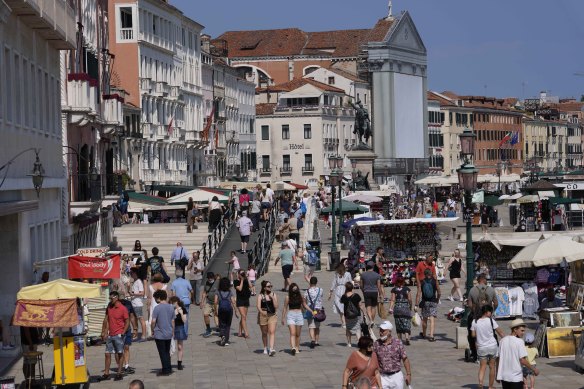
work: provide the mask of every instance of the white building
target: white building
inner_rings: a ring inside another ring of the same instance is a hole
[[[62,256],[61,240],[63,225],[68,220],[66,174],[63,164],[62,129],[61,125],[60,50],[75,49],[76,37],[75,3],[61,0],[5,0],[0,2],[0,94],[0,132],[2,139],[0,163],[0,240],[3,248],[0,278],[0,317],[6,330],[14,308],[17,290],[39,279],[33,272],[33,262]],[[37,195],[30,176],[36,158],[35,149],[44,170],[42,186]],[[20,348],[10,351],[0,350],[0,354],[17,354]],[[19,341],[17,336],[10,341]]]
[[[289,182],[302,183],[322,179],[330,173],[328,166],[328,156],[342,154],[343,144],[353,137],[352,133],[354,125],[354,111],[349,105],[343,90],[311,79],[301,78],[282,84],[261,89],[257,98],[256,117],[257,164],[260,181],[282,180]],[[344,165],[351,167],[348,159]]]

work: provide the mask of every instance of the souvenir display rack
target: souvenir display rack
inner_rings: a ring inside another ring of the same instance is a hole
[[[477,262],[484,261],[489,269],[489,275],[491,280],[503,281],[505,280],[521,282],[534,279],[537,271],[537,268],[507,269],[507,263],[523,248],[516,246],[503,246],[500,252],[489,240],[484,242],[473,242],[473,250],[478,255]]]
[[[428,255],[437,256],[441,240],[434,223],[403,223],[405,224],[375,225],[363,227],[363,233],[364,246],[360,249],[365,251],[368,259],[374,254],[377,247],[383,247],[385,260],[381,264],[385,273],[385,286],[393,285],[398,275],[404,276],[407,285],[415,285],[415,269],[419,260],[423,260]]]

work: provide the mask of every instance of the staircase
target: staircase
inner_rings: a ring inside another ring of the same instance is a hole
[[[192,233],[186,233],[186,224],[180,223],[161,223],[159,224],[128,224],[115,228],[113,235],[117,237],[119,244],[124,251],[131,251],[136,240],[140,241],[143,249],[147,251],[150,257],[152,255],[151,248],[158,247],[160,255],[164,258],[166,262],[170,263],[170,256],[177,242],[181,242],[189,259],[192,255],[192,251],[200,250],[203,243],[207,240],[208,234],[208,223],[197,223],[198,229],[194,229]]]

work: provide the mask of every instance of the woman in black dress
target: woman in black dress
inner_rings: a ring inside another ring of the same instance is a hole
[[[455,249],[453,255],[450,259],[447,265],[448,270],[450,271],[449,275],[451,280],[453,284],[449,298],[450,301],[454,301],[454,299],[458,299],[463,302],[463,297],[462,292],[460,288],[461,272],[465,272],[462,266],[462,260],[459,249]]]
[[[249,300],[251,295],[251,285],[246,275],[245,271],[239,271],[237,280],[233,282],[236,294],[236,306],[240,314],[239,330],[237,336],[246,338],[250,338],[247,326],[247,315],[250,304]]]

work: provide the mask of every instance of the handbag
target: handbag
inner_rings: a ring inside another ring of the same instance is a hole
[[[163,268],[165,267],[160,266],[160,271],[159,271],[163,278],[163,283],[168,283],[170,282],[170,278],[166,272],[167,271]]]
[[[174,338],[172,338],[170,348],[170,354],[171,356],[175,354],[176,350],[176,342]]]
[[[349,389],[357,389],[357,388],[353,382],[352,383],[353,378],[358,376],[360,375],[367,370],[370,364],[372,357],[369,357],[367,364],[364,369],[358,372],[357,375],[354,371],[349,377],[347,387]]]
[[[316,322],[322,322],[326,320],[326,314],[323,306],[319,309],[315,311],[317,311],[317,313],[313,315],[312,312],[307,311],[303,314],[305,314],[305,318],[308,319],[306,316],[307,312]],[[310,303],[310,308],[314,311],[315,303],[312,299],[309,293],[307,293]],[[320,287],[317,293],[316,299],[317,301],[319,297],[322,290]]]
[[[385,310],[385,307],[383,302],[379,302],[377,307],[378,309],[378,313],[381,319],[383,320],[387,319],[387,310]]]
[[[413,315],[412,320],[412,325],[416,327],[420,326],[421,324],[421,318],[418,312],[417,312]]]

